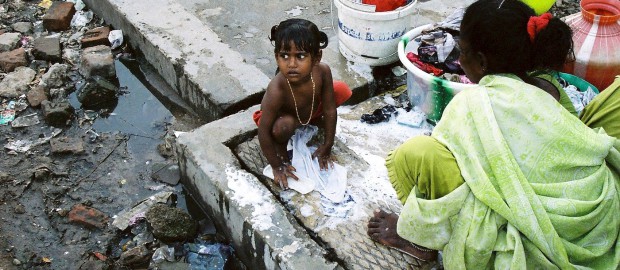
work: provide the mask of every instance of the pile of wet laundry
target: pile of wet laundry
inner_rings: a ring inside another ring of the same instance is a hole
[[[465,76],[458,60],[460,51],[457,45],[460,28],[460,22],[462,19],[463,10],[459,9],[448,17],[443,21],[436,24],[429,30],[423,31],[422,34],[412,39],[405,48],[406,57],[418,68],[432,75],[451,81],[462,83],[471,83]]]
[[[369,124],[375,124],[383,122],[387,122],[392,116],[393,114],[394,116],[398,115],[398,112],[395,106],[389,104],[381,108],[376,109],[370,114],[362,114],[360,121]]]

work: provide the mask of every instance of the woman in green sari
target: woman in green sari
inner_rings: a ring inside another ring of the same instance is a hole
[[[613,100],[614,88],[607,96],[597,97],[582,115],[586,123],[595,123],[589,127],[563,107],[554,96],[538,87],[527,72],[538,67],[533,59],[548,57],[535,49],[554,41],[542,37],[559,23],[545,15],[539,17],[527,6],[516,0],[480,0],[467,8],[461,26],[460,44],[461,51],[460,62],[469,79],[479,84],[477,88],[460,92],[449,104],[431,136],[414,137],[390,153],[386,160],[390,180],[404,205],[400,215],[377,211],[368,223],[368,234],[375,241],[403,251],[423,260],[433,260],[441,249],[446,269],[576,269],[617,269],[620,259],[619,233],[620,229],[620,141],[605,132],[616,127],[611,119],[620,112],[617,99]],[[597,110],[604,112],[604,117],[598,117]]]

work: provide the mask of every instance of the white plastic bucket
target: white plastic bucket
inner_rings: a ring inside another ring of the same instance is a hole
[[[415,28],[403,35],[398,45],[398,57],[408,71],[407,76],[407,91],[409,99],[412,105],[417,106],[427,115],[427,119],[433,122],[437,122],[441,117],[447,103],[451,100],[454,95],[463,90],[472,88],[478,86],[475,84],[469,84],[457,83],[436,77],[416,67],[406,56],[405,48],[408,42],[421,34],[423,31],[432,29],[432,23]]]
[[[411,16],[414,11],[414,5],[418,2],[415,0],[408,4],[393,11],[381,12],[370,11],[372,6],[356,3],[351,0],[333,0],[338,10],[338,29],[339,49],[343,56],[350,61],[357,63],[367,64],[371,66],[377,66],[386,65],[398,61],[398,55],[396,49],[400,39],[411,25]]]

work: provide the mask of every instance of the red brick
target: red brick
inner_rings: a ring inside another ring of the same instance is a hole
[[[69,29],[72,18],[76,11],[73,3],[69,2],[63,2],[55,1],[51,6],[43,17],[43,24],[46,29],[50,31],[61,31]]]
[[[97,209],[80,204],[75,204],[69,213],[69,221],[75,223],[82,225],[89,228],[104,228],[107,224],[108,216]]]
[[[103,26],[105,27],[100,27],[87,31],[83,36],[81,40],[81,48],[91,47],[99,45],[103,45],[110,46],[110,42],[109,42],[108,38],[110,31],[109,27]]]
[[[0,53],[0,69],[8,73],[14,71],[16,67],[25,66],[29,63],[28,62],[26,56],[25,48],[19,48],[8,52]]]

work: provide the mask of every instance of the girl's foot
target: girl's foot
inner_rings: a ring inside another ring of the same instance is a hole
[[[368,222],[368,234],[372,240],[389,247],[396,249],[422,261],[432,261],[437,259],[437,251],[435,250],[427,249],[416,245],[404,239],[397,234],[396,227],[398,219],[398,215],[393,213],[388,213],[381,210],[375,210],[374,215]]]

